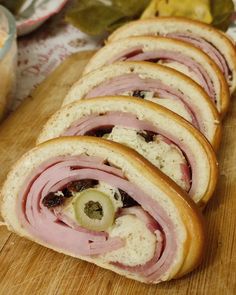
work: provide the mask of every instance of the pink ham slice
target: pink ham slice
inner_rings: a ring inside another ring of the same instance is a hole
[[[184,65],[191,71],[196,74],[199,80],[201,85],[208,94],[213,100],[214,102],[215,97],[214,88],[213,84],[209,76],[202,66],[192,59],[187,57],[180,53],[175,53],[167,51],[156,51],[152,52],[145,52],[127,59],[125,60],[129,61],[136,60],[134,61],[145,60],[153,60],[157,59],[166,60],[168,65],[168,61],[174,61],[180,63]]]
[[[182,180],[187,183],[190,183],[191,182],[191,178],[190,171],[186,165],[182,164],[180,164],[182,172]]]
[[[86,233],[91,232],[93,236],[92,241],[96,241],[105,242],[108,238],[109,237],[108,233],[104,232],[89,231],[84,228],[80,226],[72,219],[69,216],[62,212],[62,210],[56,208],[56,209],[53,210],[55,215],[57,218],[57,219],[61,221],[76,231]],[[46,208],[45,210],[47,210]]]
[[[219,67],[225,76],[226,79],[228,79],[230,75],[228,66],[226,61],[221,52],[210,43],[198,36],[190,33],[184,34],[186,33],[171,33],[166,35],[167,37],[184,41],[192,44],[198,48],[199,48],[212,58]]]
[[[122,94],[127,91],[133,91],[137,90],[142,91],[151,91],[162,97],[180,101],[185,109],[188,113],[191,118],[191,122],[195,127],[199,129],[204,133],[204,128],[202,116],[198,109],[193,106],[189,104],[188,100],[183,93],[169,86],[162,83],[161,81],[148,78],[140,78],[138,74],[125,74],[108,80],[108,81],[102,83],[98,86],[94,88],[86,94],[85,98],[90,98],[109,95],[117,95]],[[158,104],[158,97],[157,102]]]
[[[196,191],[198,184],[198,176],[196,170],[196,160],[194,155],[189,149],[185,143],[179,141],[177,138],[163,130],[152,125],[150,122],[146,121],[138,120],[135,115],[130,113],[120,112],[107,112],[104,116],[96,115],[92,115],[79,120],[80,121],[76,122],[70,127],[61,135],[68,136],[85,135],[92,130],[109,126],[119,126],[132,128],[138,130],[144,130],[153,132],[160,135],[159,140],[163,140],[167,144],[175,146],[181,151],[190,167],[187,165],[181,164],[182,179],[185,183],[185,187],[190,196],[193,197]]]
[[[132,270],[145,277],[147,281],[156,281],[165,273],[174,261],[175,254],[178,248],[176,240],[175,226],[163,209],[154,199],[146,194],[138,187],[121,176],[124,174],[115,167],[112,175],[108,170],[105,164],[102,164],[99,158],[93,158],[94,162],[93,168],[91,165],[92,162],[89,156],[74,156],[72,157],[58,157],[50,160],[42,164],[39,168],[32,172],[30,177],[26,181],[18,197],[17,214],[22,226],[38,240],[76,255],[82,255],[87,256],[103,254],[120,248],[124,246],[125,242],[118,237],[110,238],[107,233],[101,232],[101,233],[90,231],[75,225],[70,219],[64,216],[60,216],[60,210],[54,209],[54,212],[42,206],[42,199],[45,194],[52,192],[61,185],[65,179],[67,183],[74,180],[87,179],[93,179],[105,182],[115,188],[122,189],[141,205],[143,209],[139,208],[135,208],[125,209],[127,214],[131,213],[140,217],[150,230],[156,234],[157,238],[157,243],[156,252],[153,258],[144,265]]]
[[[159,50],[143,52],[141,49],[138,51],[131,47],[128,54],[127,50],[109,60],[108,65],[113,63],[117,61],[146,61],[155,62],[158,60],[162,60],[166,61],[166,63],[174,61],[184,65],[192,72],[198,77],[199,83],[207,93],[211,97],[214,102],[216,101],[216,95],[213,83],[207,72],[205,70],[201,65],[191,58],[181,53],[165,50]]]

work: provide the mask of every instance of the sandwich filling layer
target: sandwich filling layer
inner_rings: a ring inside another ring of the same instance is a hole
[[[102,83],[91,90],[86,94],[85,98],[90,98],[102,96],[113,95],[119,95],[132,96],[147,100],[152,101],[165,107],[179,114],[204,133],[206,132],[204,124],[203,125],[201,114],[193,107],[195,106],[189,104],[188,100],[184,94],[179,90],[164,84],[160,81],[156,79],[146,78],[141,76],[137,74],[131,73],[112,78],[107,81]]]
[[[113,166],[105,160],[97,157],[82,154],[78,156],[59,156],[45,162],[33,171],[25,182],[18,196],[18,202],[15,207],[21,226],[27,230],[33,237],[42,242],[74,255],[86,256],[91,258],[95,257],[104,263],[108,263],[116,268],[127,270],[131,274],[137,274],[148,282],[161,280],[161,278],[175,262],[175,257],[178,250],[175,225],[162,207],[152,197],[148,195],[139,187],[128,180],[120,169]]]
[[[81,119],[69,127],[62,135],[67,136],[86,135],[100,137],[127,145],[135,150],[147,159],[164,173],[175,181],[175,182],[192,196],[195,194],[197,178],[195,179],[196,172],[195,169],[194,160],[189,149],[185,147],[185,144],[181,143],[175,138],[166,133],[162,130],[159,130],[150,122],[137,119],[135,115],[123,112],[109,112],[102,114],[96,114],[81,118]]]
[[[177,33],[170,33],[166,35],[166,37],[181,40],[191,44],[200,49],[213,59],[214,61],[218,66],[228,81],[232,81],[232,73],[226,60],[222,53],[211,43],[210,42],[195,34],[189,33],[175,32]]]
[[[140,47],[135,47],[125,51],[113,57],[107,64],[113,63],[117,61],[146,61],[163,64],[171,67],[177,69],[187,75],[199,84],[203,88],[213,101],[217,104],[217,95],[215,91],[213,82],[204,67],[195,60],[179,52],[175,52],[170,50],[165,50],[145,51]]]

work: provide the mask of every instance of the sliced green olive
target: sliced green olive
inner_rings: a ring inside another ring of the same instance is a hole
[[[111,200],[110,200],[109,196],[100,191],[93,189],[88,189],[80,194],[75,200],[74,204],[73,204],[77,221],[84,227],[90,230],[101,231],[108,229],[112,225],[114,221],[115,210]]]

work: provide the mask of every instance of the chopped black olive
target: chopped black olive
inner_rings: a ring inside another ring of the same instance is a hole
[[[123,204],[123,208],[125,208],[133,206],[138,205],[138,203],[124,191],[120,189],[119,190],[119,194],[120,192],[122,202]]]
[[[118,194],[116,192],[114,195],[115,200],[118,200],[119,198]]]
[[[45,207],[50,208],[51,208],[62,205],[64,201],[64,197],[61,195],[56,195],[56,194],[52,192],[50,193],[43,198],[42,202]]]
[[[145,97],[145,93],[142,91],[137,90],[133,92],[133,96],[136,97],[138,97],[144,99]]]
[[[91,130],[86,133],[85,135],[97,137],[102,137],[106,134],[108,134],[112,132],[112,128],[114,127],[103,127],[105,128],[100,128]]]
[[[74,192],[80,192],[86,189],[91,188],[97,185],[98,183],[98,181],[97,180],[89,179],[85,179],[81,180],[72,182],[66,187],[69,191]]]
[[[103,216],[103,209],[100,203],[99,202],[89,201],[89,202],[85,204],[84,211],[87,216],[92,219],[96,219],[101,220]]]
[[[139,135],[143,137],[147,143],[153,141],[154,137],[154,136],[157,134],[151,131],[141,131],[137,133]]]
[[[104,163],[104,165],[111,166],[109,162],[106,160]]]
[[[91,189],[81,192],[80,197],[76,198],[73,205],[76,218],[80,225],[85,228],[91,230],[99,231],[103,231],[107,229],[112,225],[114,221],[115,209],[111,200],[109,196],[102,192],[96,189]]]
[[[86,189],[92,188],[98,184],[98,182],[97,180],[89,179],[82,179],[84,180],[74,181],[70,183],[60,191],[62,191],[62,193],[61,195],[56,193],[57,192],[52,192],[43,198],[42,202],[45,207],[50,208],[51,208],[62,205],[67,197],[68,198],[69,198],[73,196],[72,192],[80,192]]]
[[[69,198],[72,197],[72,192],[67,189],[69,188],[65,188],[61,190],[63,191],[62,192],[65,198]]]

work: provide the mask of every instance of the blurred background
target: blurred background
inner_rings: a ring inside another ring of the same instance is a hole
[[[37,85],[41,82],[68,56],[74,53],[85,50],[93,50],[100,47],[110,32],[125,23],[135,19],[177,15],[200,20],[224,30],[236,40],[236,27],[235,0],[167,0],[74,0],[0,0],[0,5],[8,9],[12,15],[12,19],[7,19],[5,10],[0,11],[0,68],[1,74],[6,72],[6,68],[11,69],[5,74],[6,80],[0,82],[0,89],[7,89],[4,93],[0,91],[0,96],[5,97],[0,109],[0,118],[5,115],[4,110],[7,106],[8,112],[15,110]]]

